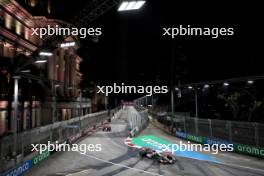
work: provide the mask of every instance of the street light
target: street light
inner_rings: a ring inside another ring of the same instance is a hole
[[[229,83],[226,82],[222,85],[226,86],[229,86]]]
[[[75,46],[75,42],[68,42],[60,44],[61,49],[62,48],[65,48]]]
[[[14,114],[10,117],[12,118],[11,123],[12,121],[11,126],[13,127],[11,127],[14,137],[14,142],[12,154],[14,156],[16,156],[17,148],[17,127],[18,111],[18,104],[19,106],[18,97],[18,81],[20,78],[20,76],[15,76],[13,77],[14,81]]]
[[[248,80],[247,83],[249,84],[253,84],[255,82],[252,80]]]
[[[50,52],[40,52],[39,55],[42,56],[51,56],[54,55]]]
[[[126,1],[122,2],[118,9],[118,11],[124,11],[137,10],[141,8],[145,3],[147,1],[141,0],[137,1],[133,0],[135,1]]]
[[[52,52],[42,51],[39,53],[39,56],[51,56],[54,54]],[[45,59],[39,59],[41,60],[36,60],[35,63],[45,63],[48,61]]]
[[[39,60],[35,61],[35,63],[46,63],[48,61],[46,60]]]
[[[29,73],[30,72],[29,68],[28,70],[22,70],[19,72],[25,73]]]
[[[209,88],[211,86],[207,84],[206,85],[205,83],[204,88]]]
[[[126,7],[127,10],[132,10],[136,3],[136,1],[132,1],[129,3],[128,4]]]

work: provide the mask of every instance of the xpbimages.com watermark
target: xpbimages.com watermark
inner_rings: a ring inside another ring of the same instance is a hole
[[[234,151],[234,147],[233,144],[194,144],[189,141],[188,140],[187,144],[182,142],[181,140],[179,144],[162,144],[154,140],[150,139],[141,139],[145,142],[154,147],[159,149],[160,150],[165,152],[169,152],[173,153],[177,151],[183,152],[186,151],[206,152],[209,152],[213,154],[217,154],[220,152],[218,151],[225,152],[230,152]]]
[[[81,38],[85,38],[88,36],[94,36],[94,35],[98,36],[102,35],[102,29],[100,28],[79,28],[71,27],[73,28],[60,27],[57,25],[55,25],[55,27],[48,25],[48,26],[44,28],[45,27],[39,28],[31,28],[33,32],[32,33],[31,35],[35,35],[40,37],[41,38],[42,38],[47,35],[52,36],[52,35],[61,36],[70,36],[70,35],[74,36],[78,36]]]
[[[150,96],[154,94],[164,94],[169,92],[168,86],[139,86],[125,85],[125,83],[123,83],[120,85],[119,85],[116,83],[112,84],[114,85],[101,86],[97,86],[98,91],[96,92],[98,93],[102,93],[106,95],[107,96],[112,93],[115,94],[145,94],[148,96]]]
[[[174,38],[177,36],[208,36],[212,38],[218,38],[222,36],[230,36],[234,35],[234,28],[228,27],[220,27],[222,28],[216,27],[211,28],[209,27],[194,27],[190,25],[178,25],[180,26],[163,28],[163,36],[168,36],[172,38]]]
[[[38,152],[41,154],[47,151],[51,152],[55,152],[62,151],[62,152],[67,151],[73,151],[78,152],[82,154],[86,154],[88,152],[98,152],[102,151],[102,147],[101,144],[74,144],[60,143],[57,141],[54,142],[56,143],[51,143],[49,140],[47,144],[31,144],[32,148],[31,151],[34,152]]]

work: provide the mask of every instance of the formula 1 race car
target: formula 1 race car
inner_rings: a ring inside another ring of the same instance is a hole
[[[110,132],[111,130],[111,126],[107,125],[105,125],[102,127],[102,131]]]
[[[176,161],[175,157],[170,154],[166,153],[159,153],[152,149],[148,148],[141,148],[140,152],[139,150],[139,155],[143,158],[145,157],[149,159],[153,159],[157,161],[162,164],[174,164]]]
[[[140,152],[139,150],[139,154],[143,159],[145,157],[151,159],[156,159],[160,157],[160,154],[154,150],[153,150],[149,148],[141,148]]]
[[[171,154],[163,153],[160,155],[162,156],[157,159],[159,163],[166,164],[174,164],[176,162],[176,158]]]

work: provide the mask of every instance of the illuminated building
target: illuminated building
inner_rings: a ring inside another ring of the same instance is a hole
[[[39,68],[38,76],[43,77],[47,80],[44,85],[43,80],[35,81],[34,84],[40,84],[45,92],[38,94],[30,95],[31,100],[23,98],[24,94],[26,94],[21,88],[20,93],[20,99],[23,99],[23,103],[19,103],[18,131],[22,131],[54,122],[52,118],[54,112],[53,110],[55,106],[56,121],[63,121],[90,112],[90,103],[87,99],[80,101],[80,90],[79,86],[82,75],[79,70],[79,67],[82,60],[75,52],[79,48],[78,39],[71,36],[69,36],[61,39],[61,42],[76,42],[74,46],[62,48],[58,46],[56,47],[51,47],[52,56],[46,58],[48,62],[41,65],[33,63],[31,63],[35,68]],[[10,129],[10,116],[14,112],[8,113],[8,106],[12,105],[8,98],[10,94],[12,79],[10,67],[14,66],[15,58],[20,57],[26,62],[34,59],[32,54],[42,47],[43,49],[43,44],[47,45],[45,42],[46,38],[40,39],[37,35],[32,35],[32,27],[45,27],[49,25],[53,26],[58,25],[63,25],[64,22],[52,19],[48,19],[42,16],[33,16],[14,0],[1,0],[0,3],[0,80],[1,87],[0,92],[0,136]],[[30,2],[33,6],[36,0],[31,0]],[[19,86],[23,84],[23,80],[21,80]],[[53,45],[53,43],[48,43],[48,45]],[[41,95],[44,99],[39,98]]]
[[[28,7],[26,8],[32,10],[35,12],[34,15],[37,15],[35,14],[36,12],[38,16],[40,14],[47,15],[51,14],[51,10],[52,6],[51,0],[15,0],[19,3],[25,7]]]

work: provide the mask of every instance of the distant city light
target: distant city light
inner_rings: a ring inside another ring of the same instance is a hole
[[[20,72],[25,73],[29,73],[31,71],[29,70],[23,70]]]
[[[122,11],[135,10],[139,9],[144,5],[146,1],[140,0],[142,1],[126,1],[122,2],[118,9],[118,11]]]
[[[75,42],[66,42],[68,43],[63,43],[59,46],[62,48],[70,47],[75,46]]]
[[[54,55],[50,52],[40,52],[39,55],[42,56],[51,56]]]
[[[226,82],[222,85],[226,86],[229,86],[229,83]]]
[[[193,87],[192,86],[188,86],[188,89],[193,89]]]
[[[205,83],[204,88],[209,88],[211,86],[207,84],[206,85]]]
[[[252,80],[248,80],[247,83],[249,84],[253,84],[255,82]]]
[[[46,63],[48,61],[46,60],[39,60],[35,61],[35,63]]]

